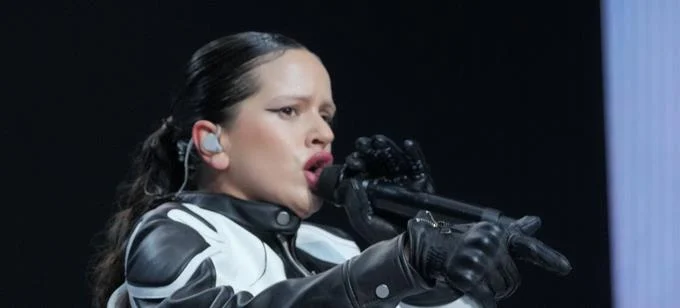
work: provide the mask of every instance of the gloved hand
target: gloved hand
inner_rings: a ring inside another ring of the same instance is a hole
[[[409,221],[407,230],[408,240],[407,255],[415,269],[430,283],[444,282],[452,289],[469,295],[485,307],[496,307],[496,302],[512,295],[520,285],[521,278],[512,257],[527,261],[544,269],[560,274],[567,274],[571,269],[568,260],[559,253],[531,236],[540,226],[540,218],[532,216],[525,216],[504,229],[497,225],[487,222],[452,225],[445,222],[437,222],[428,211],[420,211],[417,216]]]
[[[388,202],[373,200],[360,185],[360,180],[380,179],[419,192],[434,193],[434,187],[431,175],[423,154],[418,144],[412,140],[406,140],[402,148],[385,136],[375,135],[371,137],[359,137],[355,143],[355,151],[346,157],[342,175],[346,180],[339,184],[340,195],[346,197],[340,201],[348,216],[352,227],[369,245],[398,235],[403,231],[403,227],[375,214],[371,205],[375,202]]]
[[[339,185],[339,201],[347,213],[352,227],[366,241],[371,244],[397,236],[404,230],[375,214],[371,206],[373,202],[359,182],[364,179],[381,179],[417,191],[434,193],[433,181],[421,150],[415,142],[407,140],[402,149],[385,136],[377,135],[370,138],[363,137],[356,140],[356,151],[346,158],[343,173],[344,180]],[[462,279],[447,279],[441,270],[435,279],[436,287],[431,291],[405,299],[404,302],[414,305],[438,305],[453,301],[466,293],[490,307],[494,306],[496,300],[510,296],[519,284],[519,277],[513,259],[526,261],[559,274],[567,274],[571,269],[568,259],[531,236],[540,228],[541,220],[537,217],[529,216],[521,219],[502,231],[500,235],[494,235],[499,227],[494,225],[491,237],[497,236],[505,240],[496,249],[496,267],[481,267],[472,263],[468,264],[468,274],[476,272],[477,276],[466,276]],[[453,238],[459,237],[478,224],[464,224],[454,225],[444,222],[437,222],[433,224],[435,231],[421,231],[436,239],[438,233],[449,234],[441,243],[448,243]],[[425,249],[430,253],[434,251],[445,251],[447,246],[436,244],[433,249]],[[415,227],[416,218],[409,220],[407,232],[411,234]],[[419,226],[425,221],[420,213]],[[430,221],[436,221],[429,215]],[[453,250],[455,245],[450,243]],[[480,258],[474,262],[481,262]]]
[[[366,178],[375,179],[379,178],[415,191],[429,193],[435,193],[434,186],[429,167],[422,151],[417,142],[413,140],[405,140],[402,147],[398,146],[395,142],[383,135],[375,135],[370,137],[360,137],[355,142],[355,151],[346,157],[345,168],[346,175],[351,177],[359,175]]]

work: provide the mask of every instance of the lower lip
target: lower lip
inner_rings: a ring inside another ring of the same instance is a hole
[[[320,174],[321,169],[319,169],[315,172],[308,171],[306,170],[304,171],[305,177],[307,181],[309,187],[313,189],[317,186]]]

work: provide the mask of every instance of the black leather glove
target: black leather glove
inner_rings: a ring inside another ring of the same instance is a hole
[[[355,142],[355,151],[346,157],[345,164],[345,175],[351,177],[359,175],[366,178],[375,179],[379,178],[415,191],[430,193],[435,193],[434,185],[427,162],[421,149],[417,142],[413,140],[405,140],[402,147],[398,146],[395,142],[383,135],[375,135],[370,137],[360,137]]]
[[[371,205],[376,202],[389,202],[371,198],[360,185],[360,181],[366,179],[380,179],[419,192],[434,193],[434,187],[431,175],[423,154],[418,144],[412,140],[406,140],[401,148],[390,139],[382,135],[375,135],[371,137],[359,137],[355,143],[355,151],[346,157],[343,172],[343,177],[348,179],[339,185],[341,196],[347,197],[340,201],[344,206],[352,227],[369,245],[384,240],[391,238],[403,232],[405,223],[399,223],[395,217],[380,216],[376,215]]]
[[[338,203],[342,204],[351,226],[366,244],[362,246],[369,246],[378,242],[393,238],[403,232],[400,228],[375,214],[365,190],[357,178],[349,178],[340,183],[338,189],[340,193]]]
[[[428,211],[421,211],[408,224],[408,255],[411,263],[422,276],[431,283],[444,282],[452,289],[469,295],[476,300],[484,307],[496,307],[496,302],[512,295],[520,285],[521,279],[512,257],[524,260],[558,274],[567,274],[572,268],[564,256],[529,235],[534,233],[540,226],[540,218],[532,216],[525,216],[504,229],[497,225],[487,222],[454,225],[436,221]]]
[[[404,231],[399,226],[375,214],[371,206],[372,202],[381,202],[370,198],[359,182],[364,179],[379,179],[391,182],[416,191],[434,193],[433,181],[421,150],[414,141],[406,140],[402,149],[385,136],[377,135],[370,138],[363,137],[356,140],[356,151],[350,154],[346,159],[343,171],[344,180],[339,185],[339,201],[347,213],[352,227],[369,245],[394,237]],[[568,259],[531,236],[541,225],[539,217],[528,216],[521,219],[501,232],[499,236],[505,239],[498,248],[497,267],[487,268],[469,265],[482,274],[483,284],[477,277],[469,277],[461,281],[447,281],[442,274],[434,282],[436,286],[430,291],[403,299],[407,304],[426,306],[445,304],[459,298],[463,292],[469,294],[489,307],[493,307],[496,300],[510,296],[519,284],[519,277],[512,258],[524,260],[554,272],[565,274],[571,270]],[[459,236],[475,224],[454,225],[444,222],[437,222],[435,227],[445,231],[451,237]],[[414,218],[409,221],[409,234],[412,227]],[[455,282],[460,286],[451,286]],[[420,222],[424,221],[421,213]],[[433,217],[429,220],[435,221]]]

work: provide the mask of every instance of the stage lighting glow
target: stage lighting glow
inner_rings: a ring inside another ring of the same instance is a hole
[[[662,307],[680,307],[680,0],[606,0],[602,2],[603,55],[605,78],[610,226],[611,230],[613,301],[618,308]]]

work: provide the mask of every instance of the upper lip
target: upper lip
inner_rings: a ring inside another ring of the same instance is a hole
[[[304,166],[304,170],[312,171],[310,169],[316,169],[325,167],[333,163],[333,157],[331,153],[326,151],[321,151],[312,155],[307,161]]]

